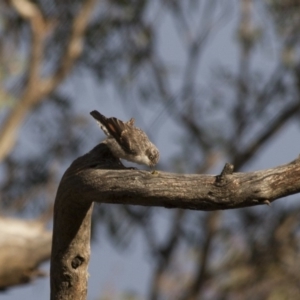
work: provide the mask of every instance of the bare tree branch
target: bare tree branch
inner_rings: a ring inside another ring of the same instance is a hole
[[[266,200],[271,202],[282,197],[300,192],[300,184],[298,180],[300,173],[300,166],[299,159],[288,164],[271,169],[247,173],[232,173],[233,165],[226,165],[225,172],[218,176],[208,175],[186,175],[158,172],[152,173],[139,170],[127,170],[117,171],[97,169],[100,164],[98,156],[102,157],[105,146],[100,144],[89,153],[75,161],[73,166],[69,169],[66,183],[76,193],[89,200],[104,203],[127,204],[148,206],[173,207],[200,210],[213,210],[237,208],[264,204]],[[74,173],[75,166],[81,170]]]
[[[32,43],[30,57],[29,79],[23,95],[20,100],[4,121],[0,133],[0,161],[2,161],[11,151],[16,141],[18,130],[24,119],[28,111],[37,103],[43,100],[43,98],[51,93],[62,81],[70,71],[75,61],[82,53],[84,33],[87,27],[88,21],[97,0],[86,0],[76,18],[74,19],[73,28],[68,46],[59,66],[56,73],[45,79],[41,79],[42,76],[41,71],[43,62],[44,46],[44,42],[47,32],[47,25],[40,10],[34,3],[27,0],[11,0],[11,4],[21,16],[29,21],[32,33]]]
[[[89,19],[94,9],[97,0],[86,0],[74,21],[70,38],[65,54],[62,57],[61,62],[57,70],[54,75],[42,81],[42,88],[44,94],[48,94],[54,90],[61,81],[65,79],[66,76],[70,71],[76,60],[78,59],[82,52],[84,43],[83,44],[84,34],[88,24]]]
[[[182,222],[185,212],[184,210],[176,210],[174,218],[172,221],[171,230],[169,236],[167,240],[161,247],[158,259],[159,261],[156,266],[152,280],[152,285],[150,289],[149,299],[154,300],[159,299],[159,288],[161,285],[163,276],[165,271],[169,265],[173,254],[180,239],[180,234]]]
[[[34,85],[39,79],[43,58],[43,44],[47,29],[47,25],[40,10],[34,3],[27,0],[20,0],[22,1],[15,0],[11,0],[12,5],[22,18],[27,19],[30,25],[32,32],[32,45],[28,67],[29,65],[29,78],[27,88],[27,93],[32,90],[35,90]],[[23,97],[28,99],[32,97],[30,97]]]
[[[0,286],[0,290],[6,289],[13,286],[23,284],[32,281],[35,277],[46,276],[38,268],[39,264],[49,259],[50,255],[51,247],[52,232],[45,229],[43,223],[36,221],[29,221],[6,218],[0,218]]]
[[[211,252],[211,249],[215,234],[217,230],[217,224],[220,216],[220,212],[211,212],[205,217],[204,224],[206,229],[205,234],[204,242],[201,241],[199,247],[199,253],[197,261],[197,268],[196,273],[191,282],[186,289],[186,294],[180,299],[185,300],[196,300],[201,294],[204,284],[208,277],[207,269],[209,262],[209,256]]]
[[[233,173],[233,165],[227,164],[221,174],[217,176],[207,175],[183,175],[157,172],[153,173],[139,170],[125,170],[119,160],[114,157],[106,145],[100,144],[87,154],[74,161],[61,180],[55,203],[53,241],[51,263],[51,299],[59,299],[63,296],[67,299],[74,299],[74,294],[79,299],[85,299],[87,285],[87,268],[90,252],[89,244],[92,206],[92,202],[152,206],[158,206],[170,208],[179,208],[199,210],[215,210],[237,208],[269,203],[279,198],[300,192],[300,158],[288,164],[271,169],[247,173]]]
[[[43,42],[45,34],[45,22],[41,13],[37,6],[33,3],[26,0],[12,0],[11,4],[23,18],[28,20],[30,24],[32,32],[32,42],[29,64],[29,72],[28,83],[22,97],[11,112],[7,117],[2,126],[2,130],[0,132],[0,162],[9,154],[15,143],[18,129],[31,105],[39,99],[39,75],[42,62]]]
[[[300,102],[296,101],[296,102],[285,109],[278,114],[268,125],[255,139],[248,147],[246,147],[244,151],[236,154],[236,158],[233,163],[239,169],[245,162],[249,161],[262,145],[278,132],[286,122],[292,118],[293,116],[298,114],[300,109]]]

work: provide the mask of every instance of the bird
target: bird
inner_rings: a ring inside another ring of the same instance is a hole
[[[139,164],[143,164],[148,166],[152,168],[158,163],[159,157],[159,152],[157,148],[149,139],[145,132],[139,128],[134,126],[135,121],[132,117],[128,122],[124,122],[114,117],[107,118],[99,112],[97,110],[93,110],[90,114],[96,121],[107,137],[103,142],[108,146],[112,153],[115,157],[123,159]]]

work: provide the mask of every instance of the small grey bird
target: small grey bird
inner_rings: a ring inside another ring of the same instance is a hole
[[[89,112],[96,120],[100,127],[106,135],[108,137],[103,141],[110,149],[114,156],[136,163],[140,164],[144,164],[153,168],[157,163],[159,159],[159,152],[155,145],[151,142],[145,132],[138,128],[134,126],[134,120],[132,117],[128,122],[124,122],[118,119],[113,117],[107,118],[96,110]]]

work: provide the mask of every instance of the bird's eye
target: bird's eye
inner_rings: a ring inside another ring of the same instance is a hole
[[[153,158],[153,155],[149,155],[149,159],[152,160],[153,160],[154,156]]]

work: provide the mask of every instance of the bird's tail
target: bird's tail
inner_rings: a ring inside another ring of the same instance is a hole
[[[99,112],[96,110],[94,110],[91,112],[90,113],[93,117],[95,119],[100,122],[100,123],[105,124],[105,122],[107,118]]]

